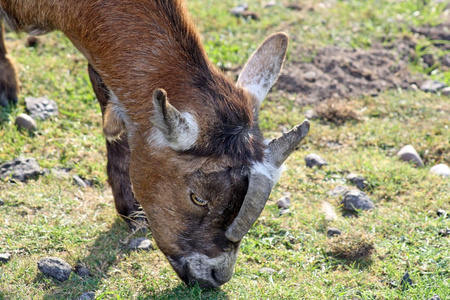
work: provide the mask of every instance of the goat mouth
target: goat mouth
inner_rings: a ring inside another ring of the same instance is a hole
[[[181,280],[187,285],[191,287],[198,286],[204,289],[216,289],[226,282],[221,281],[217,277],[216,272],[213,268],[210,272],[209,276],[210,275],[207,279],[203,278],[198,278],[190,272],[188,263],[184,257],[178,258],[180,259],[175,259],[171,257],[167,257],[172,267],[175,271]]]

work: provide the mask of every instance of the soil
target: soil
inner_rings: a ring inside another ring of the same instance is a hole
[[[446,22],[433,27],[429,26],[425,27],[414,27],[410,30],[415,33],[426,37],[430,40],[435,41],[434,44],[437,48],[438,47],[443,50],[450,50],[450,43],[447,42],[450,41],[450,22]]]
[[[276,89],[297,94],[296,101],[302,104],[311,104],[331,98],[353,98],[365,95],[375,95],[389,88],[395,88],[410,89],[412,84],[418,85],[422,81],[421,77],[411,75],[406,65],[411,56],[411,46],[409,42],[396,43],[395,49],[386,49],[379,47],[375,47],[369,50],[349,49],[333,46],[326,47],[318,50],[312,62],[291,62],[285,66],[276,84]]]

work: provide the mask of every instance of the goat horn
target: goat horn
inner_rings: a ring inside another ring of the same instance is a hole
[[[239,242],[251,228],[263,210],[271,191],[277,180],[281,172],[281,166],[287,158],[295,149],[308,133],[310,126],[309,120],[305,120],[301,125],[297,125],[290,131],[279,138],[272,140],[269,144],[265,163],[259,163],[254,165],[251,169],[249,180],[249,187],[241,208],[237,216],[225,233],[226,238],[233,242]]]
[[[301,141],[305,138],[309,131],[310,125],[309,121],[305,120],[302,124],[296,126],[288,132],[283,134],[281,137],[273,140],[269,143],[269,151],[270,155],[268,158],[269,163],[271,163],[275,168],[279,168],[293,151],[297,148]]]

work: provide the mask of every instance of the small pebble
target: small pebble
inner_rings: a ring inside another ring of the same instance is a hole
[[[27,114],[21,113],[16,118],[15,123],[17,127],[27,129],[25,130],[33,131],[37,129],[37,124],[35,120]]]
[[[440,217],[445,217],[443,218],[447,217],[448,213],[444,210],[442,209],[438,209],[437,212],[437,216]]]
[[[348,191],[348,188],[344,186],[339,186],[341,185],[337,186],[332,190],[328,191],[327,194],[331,196],[340,196],[344,194],[344,193]]]
[[[445,88],[440,91],[441,93],[441,95],[446,96],[450,96],[450,87],[447,87]]]
[[[433,297],[428,300],[441,300],[439,296],[438,295],[434,295]]]
[[[290,206],[290,198],[288,196],[284,196],[280,198],[276,203],[279,208],[284,209],[288,209]]]
[[[25,102],[27,110],[33,118],[38,119],[44,120],[52,116],[58,115],[58,107],[56,102],[45,97],[26,97]]]
[[[0,199],[0,206],[3,206],[5,203],[3,199],[1,197]]]
[[[366,179],[362,176],[357,175],[352,173],[351,173],[345,178],[349,181],[357,186],[357,188],[361,190],[365,190],[366,189],[368,185]]]
[[[85,183],[83,179],[82,179],[77,175],[73,175],[74,182],[81,187],[85,189],[86,187],[87,189],[87,184]]]
[[[414,166],[419,167],[423,167],[424,165],[422,160],[412,145],[405,145],[397,154],[397,156],[399,156],[401,160],[412,163]]]
[[[432,80],[427,80],[420,85],[420,89],[425,92],[435,93],[440,90],[446,87],[447,86],[443,83],[438,81]]]
[[[285,215],[290,214],[290,209],[281,209],[279,215],[280,213],[280,217],[281,216]]]
[[[323,158],[316,154],[308,154],[305,158],[306,166],[311,168],[315,166],[321,167],[328,164]]]
[[[8,262],[10,260],[11,256],[11,254],[9,253],[1,253],[0,256],[0,262]]]
[[[81,263],[80,263],[75,266],[75,273],[76,273],[81,277],[83,278],[88,277],[91,275],[89,269],[85,267],[85,265]]]
[[[308,71],[310,72],[307,72],[303,74],[303,78],[307,81],[311,82],[315,82],[317,77],[317,76],[316,72],[312,71]]]
[[[129,246],[130,250],[142,250],[149,251],[151,248],[152,250],[152,244],[150,240],[146,238],[141,237],[133,240],[129,243]]]
[[[241,16],[243,12],[247,10],[248,8],[248,4],[242,4],[240,5],[239,5],[235,7],[230,10],[230,13],[235,16]]]
[[[95,293],[92,291],[88,291],[90,292],[84,292],[81,296],[76,299],[78,300],[90,300],[95,299]]]
[[[332,237],[335,236],[340,235],[342,234],[341,230],[340,230],[336,228],[329,228],[327,231],[327,235],[328,237]]]
[[[48,257],[42,259],[38,261],[37,265],[39,270],[44,274],[52,277],[62,282],[68,280],[72,271],[72,269],[70,265],[62,259],[57,257]]]
[[[450,235],[450,229],[448,228],[444,229],[439,230],[438,235],[444,237],[446,237]]]
[[[372,201],[368,195],[361,191],[359,190],[354,189],[347,191],[344,195],[344,197],[342,202],[344,209],[345,209],[349,211],[366,210],[370,210],[374,208],[374,205]]]
[[[271,275],[276,272],[275,271],[275,270],[271,268],[265,267],[263,268],[262,269],[261,267],[260,272],[263,273]]]
[[[439,164],[437,165],[436,165],[431,168],[430,168],[429,172],[434,174],[439,175],[446,177],[449,177],[450,175],[450,169],[447,165],[443,164]]]
[[[405,272],[402,278],[400,285],[401,285],[402,289],[406,289],[413,284],[413,282],[408,272]]]
[[[316,111],[312,109],[309,109],[305,111],[304,114],[307,119],[317,119],[318,117],[318,115]]]

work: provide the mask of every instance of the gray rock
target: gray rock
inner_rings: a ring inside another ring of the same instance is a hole
[[[450,235],[450,229],[448,228],[443,229],[439,230],[438,234],[439,236],[446,237]]]
[[[450,96],[450,87],[447,87],[445,88],[440,91],[441,93],[441,95],[448,96]]]
[[[29,158],[20,157],[0,165],[0,179],[4,179],[8,178],[11,180],[17,180],[23,182],[29,179],[44,174],[41,170],[39,165],[34,158]]]
[[[438,81],[432,80],[427,80],[420,85],[420,89],[425,92],[435,93],[442,89],[446,87],[447,86],[443,83]]]
[[[438,217],[442,217],[446,218],[448,215],[448,214],[445,210],[441,209],[438,209],[437,211],[437,215]]]
[[[305,158],[306,166],[309,167],[318,166],[319,168],[323,166],[328,164],[323,158],[316,154],[308,154]]]
[[[83,188],[87,188],[87,185],[84,180],[79,177],[78,175],[74,175],[73,178],[75,183],[81,187]]]
[[[439,296],[438,295],[434,295],[433,297],[428,300],[441,300]]]
[[[405,145],[397,154],[397,156],[399,156],[401,160],[411,163],[416,167],[423,167],[424,165],[422,160],[412,145]]]
[[[450,175],[450,169],[447,165],[443,164],[439,164],[437,165],[436,165],[431,168],[430,168],[429,172],[434,174],[439,175],[446,177],[449,177]]]
[[[365,190],[368,186],[366,179],[362,176],[357,175],[352,173],[351,173],[345,178],[349,181],[354,184],[361,190]]]
[[[336,228],[329,228],[327,231],[327,235],[328,237],[332,237],[335,236],[340,235],[342,234],[341,230],[340,230]]]
[[[78,300],[90,300],[95,299],[95,293],[92,291],[88,291],[90,292],[84,292],[81,296],[76,299]]]
[[[0,256],[0,262],[8,262],[10,260],[11,256],[11,254],[9,253],[1,253]]]
[[[264,267],[260,269],[260,272],[263,273],[271,275],[275,273],[276,271],[274,269],[266,267]]]
[[[230,13],[235,16],[241,16],[248,8],[248,4],[241,4],[235,7],[230,10]]]
[[[342,203],[344,208],[345,209],[349,211],[366,210],[370,210],[374,208],[374,205],[370,197],[360,190],[353,189],[348,191],[344,194],[344,195]]]
[[[88,277],[92,274],[90,274],[90,270],[87,268],[86,268],[84,264],[83,264],[80,263],[75,266],[75,273],[76,273],[81,277],[86,278],[84,277]]]
[[[280,198],[276,203],[279,208],[284,209],[288,209],[290,206],[290,198],[288,196],[284,196]]]
[[[327,194],[331,196],[341,196],[347,192],[348,190],[348,188],[344,186],[339,186],[341,185],[337,186],[332,190],[328,191]]]
[[[441,61],[442,65],[446,67],[450,67],[450,54],[448,54],[444,55],[441,59]]]
[[[44,120],[54,115],[58,115],[58,107],[55,101],[49,99],[45,97],[37,97],[39,98],[31,97],[26,97],[25,99],[26,107],[31,116],[36,119],[37,118]]]
[[[37,129],[37,124],[35,120],[27,114],[22,113],[18,115],[15,120],[15,125],[20,128],[27,129],[25,130],[33,131]]]
[[[316,72],[312,71],[311,71],[304,73],[303,78],[307,81],[311,82],[315,82],[317,77],[317,76]]]
[[[62,282],[68,280],[72,271],[72,269],[70,265],[62,259],[57,257],[48,257],[42,259],[38,261],[38,269],[44,274],[52,277]]]
[[[413,284],[413,282],[408,272],[405,272],[402,278],[400,285],[402,288],[404,290],[408,288]]]
[[[280,213],[280,216],[286,215],[290,214],[290,209],[281,209],[279,213]]]
[[[131,250],[143,250],[148,251],[152,249],[152,244],[150,240],[142,237],[143,238],[139,238],[132,240],[129,244],[130,251]]]
[[[318,117],[318,115],[316,111],[312,109],[309,109],[305,111],[304,114],[307,119],[317,119]]]

